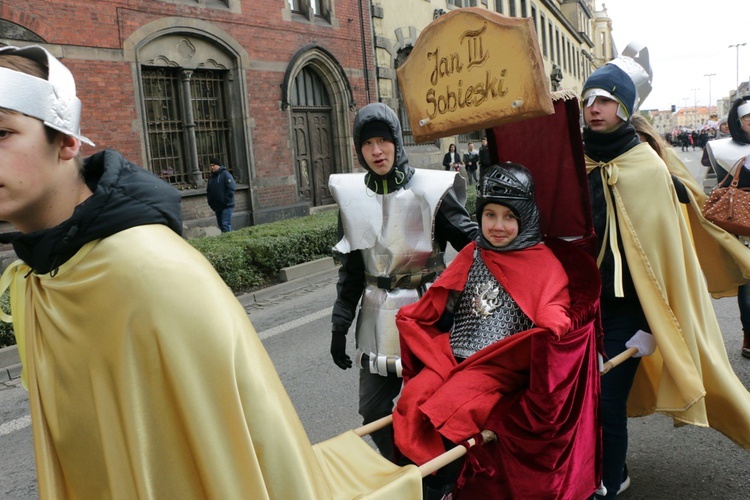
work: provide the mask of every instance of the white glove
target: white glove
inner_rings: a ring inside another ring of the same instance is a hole
[[[638,330],[631,339],[627,341],[625,345],[627,348],[636,347],[639,351],[632,357],[636,358],[653,354],[656,348],[656,343],[653,335],[642,330]]]

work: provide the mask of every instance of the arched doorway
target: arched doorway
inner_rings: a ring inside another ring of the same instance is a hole
[[[334,171],[334,151],[332,123],[333,108],[326,88],[319,74],[309,65],[302,68],[295,78],[291,90],[291,104],[295,158],[294,159],[300,198],[307,201],[313,206],[325,205],[335,203],[328,189],[328,178]]]

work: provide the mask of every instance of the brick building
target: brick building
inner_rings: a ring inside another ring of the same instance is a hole
[[[326,186],[330,173],[355,170],[350,127],[355,108],[377,99],[369,4],[363,0],[117,0],[98,2],[87,0],[0,1],[0,45],[40,44],[62,59],[74,74],[83,106],[82,132],[97,144],[96,149],[83,145],[84,156],[106,147],[120,151],[125,157],[169,181],[182,192],[185,224],[190,228],[215,225],[214,216],[204,199],[209,157],[219,156],[238,180],[235,228],[309,213],[314,207],[334,203]]]

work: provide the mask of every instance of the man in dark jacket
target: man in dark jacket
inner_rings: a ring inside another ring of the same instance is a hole
[[[234,178],[226,169],[217,158],[210,158],[210,168],[211,174],[208,180],[207,191],[207,202],[216,215],[217,224],[222,233],[232,231],[231,222],[235,202],[234,197],[236,189],[236,184]]]

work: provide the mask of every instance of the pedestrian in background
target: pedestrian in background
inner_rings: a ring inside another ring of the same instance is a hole
[[[728,174],[737,162],[741,162],[739,169],[739,178],[738,187],[743,188],[750,187],[750,96],[744,96],[733,103],[727,116],[727,123],[731,137],[710,141],[707,145],[708,155],[712,166],[717,176],[717,180],[723,186],[727,186],[734,180]],[[750,359],[750,284],[739,285],[737,297],[743,334],[743,342],[741,350],[742,356]],[[740,241],[750,248],[750,237],[739,236]]]
[[[207,202],[216,215],[217,224],[222,233],[229,232],[232,230],[232,216],[235,204],[235,198],[236,184],[232,175],[221,162],[218,158],[214,157],[209,160],[210,174],[207,186]]]
[[[458,172],[461,165],[461,157],[456,148],[455,144],[450,144],[448,152],[444,155],[443,164],[445,170],[448,171],[452,170]]]
[[[672,417],[675,423],[714,427],[745,448],[750,449],[750,395],[731,368],[703,273],[667,166],[648,144],[641,143],[630,120],[639,100],[639,94],[630,75],[617,64],[608,63],[591,74],[583,86],[584,145],[594,226],[599,246],[598,262],[602,281],[601,304],[605,355],[611,358],[631,347],[638,347],[638,357],[628,359],[602,377],[601,413],[603,442],[603,478],[607,498],[614,498],[631,483],[625,464],[628,444],[627,415],[642,416],[658,411]]]
[[[1,278],[10,293],[13,326],[23,367],[21,381],[28,391],[40,499],[153,498],[325,498],[330,496],[305,432],[271,362],[244,309],[207,260],[182,238],[181,194],[163,180],[127,161],[116,150],[103,150],[84,160],[80,155],[81,142],[94,144],[80,133],[81,106],[71,72],[42,47],[0,47],[0,219],[10,222],[20,232],[2,235],[21,259],[9,266]]]
[[[484,175],[484,174],[490,167],[492,165],[491,160],[487,137],[486,136],[481,139],[481,145],[479,151],[479,174],[480,180]]]
[[[468,183],[470,186],[476,184],[478,181],[477,177],[477,173],[479,161],[479,156],[478,152],[474,150],[474,144],[469,142],[467,152],[463,156],[463,161],[467,174],[468,179]]]
[[[365,424],[391,414],[402,385],[399,337],[394,318],[400,307],[415,302],[445,267],[443,252],[448,242],[458,251],[476,238],[478,229],[464,207],[466,197],[465,180],[455,172],[415,169],[409,165],[398,116],[383,103],[372,103],[359,110],[354,120],[353,137],[358,160],[367,173],[335,174],[330,176],[329,187],[339,207],[339,241],[333,249],[341,264],[332,316],[331,355],[335,364],[342,369],[352,368],[353,363],[346,351],[346,335],[357,315],[355,334],[358,353],[354,364],[359,371],[359,412]],[[388,427],[370,435],[383,456],[393,461],[393,429]]]

